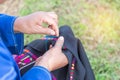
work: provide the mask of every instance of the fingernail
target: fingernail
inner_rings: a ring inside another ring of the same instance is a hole
[[[55,32],[53,31],[51,31],[51,35],[55,35]]]
[[[58,39],[63,40],[64,39],[63,36],[59,36],[61,37]]]

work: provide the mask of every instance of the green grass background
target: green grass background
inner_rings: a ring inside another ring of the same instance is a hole
[[[58,14],[59,20],[59,26],[64,25],[70,25],[72,29],[74,32],[75,36],[81,40],[84,46],[89,59],[95,74],[96,80],[120,80],[120,58],[119,60],[120,52],[120,0],[24,0],[24,7],[22,8],[21,9],[19,13],[22,16],[29,14],[36,11],[54,11]],[[27,35],[26,33],[25,38],[25,44],[26,44],[35,39],[37,39],[44,35]]]

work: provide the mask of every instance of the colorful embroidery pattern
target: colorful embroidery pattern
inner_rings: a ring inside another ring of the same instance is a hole
[[[51,73],[52,79],[53,80],[57,80],[55,76]]]
[[[73,58],[71,66],[70,75],[70,80],[73,80],[74,72],[76,59],[74,58]]]
[[[15,59],[19,67],[20,68],[36,60],[37,58],[35,55],[28,50],[26,49],[24,49],[24,52],[20,55],[15,57]]]
[[[57,41],[58,38],[41,38],[41,40],[52,40]]]

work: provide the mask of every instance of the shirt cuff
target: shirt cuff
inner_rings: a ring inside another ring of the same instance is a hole
[[[33,66],[35,67],[31,68],[28,72],[23,75],[22,79],[25,80],[52,80],[50,72],[45,68],[40,66]]]

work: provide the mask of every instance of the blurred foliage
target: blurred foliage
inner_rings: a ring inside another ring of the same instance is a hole
[[[54,11],[58,14],[59,18],[59,26],[64,25],[70,25],[74,32],[75,36],[79,38],[82,41],[88,56],[96,77],[96,80],[120,80],[120,61],[119,57],[120,49],[120,23],[119,25],[120,17],[120,0],[24,0],[24,7],[21,9],[20,14],[21,16],[26,15],[36,11]],[[25,44],[37,38],[39,38],[42,36],[40,35],[25,35]]]
[[[110,3],[110,6],[118,10],[120,10],[120,0],[100,0],[104,2],[102,3],[107,2],[109,5]]]

